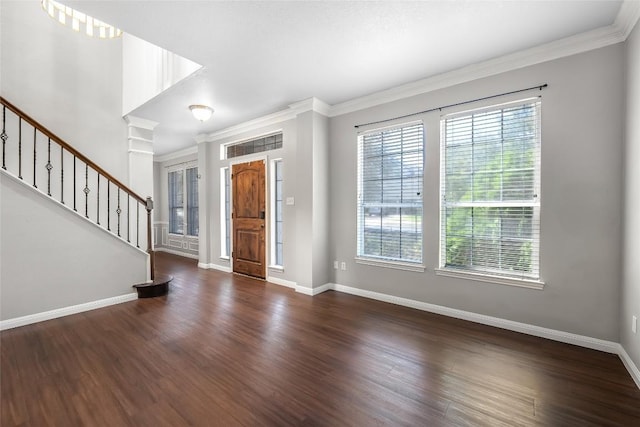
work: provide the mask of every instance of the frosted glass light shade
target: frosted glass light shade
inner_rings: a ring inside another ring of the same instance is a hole
[[[204,105],[190,105],[189,108],[196,119],[203,122],[209,119],[212,115],[214,111],[212,108]]]

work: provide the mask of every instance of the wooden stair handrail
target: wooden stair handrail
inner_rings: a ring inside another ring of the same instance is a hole
[[[44,126],[4,98],[0,96],[0,102],[24,120],[43,134],[60,145],[66,150],[72,154],[113,183],[139,202],[145,206],[147,202],[146,199],[140,196],[106,171],[52,132]]]

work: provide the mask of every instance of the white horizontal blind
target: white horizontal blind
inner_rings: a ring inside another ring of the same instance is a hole
[[[366,133],[359,137],[358,152],[358,257],[417,263],[422,263],[422,224],[423,204],[422,200],[424,151],[423,125],[419,123],[401,127]]]
[[[169,215],[169,233],[176,234],[183,234],[184,230],[183,226],[184,220],[184,196],[183,192],[184,188],[183,174],[183,170],[168,172],[168,183]]]
[[[540,202],[540,101],[528,101],[453,115],[445,116],[442,121],[441,160],[441,267],[525,279],[539,279]]]
[[[186,183],[187,205],[187,235],[192,236],[199,236],[199,208],[198,185],[198,167],[186,168]]]

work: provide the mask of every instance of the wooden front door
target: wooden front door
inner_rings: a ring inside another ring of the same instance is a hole
[[[233,228],[233,271],[239,273],[261,278],[266,277],[265,259],[265,164],[262,160],[232,166]]]

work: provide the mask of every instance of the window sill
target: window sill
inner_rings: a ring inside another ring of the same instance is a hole
[[[355,262],[359,264],[396,269],[415,272],[425,272],[425,266],[421,264],[417,264],[395,261],[391,261],[368,258],[359,257],[355,257]]]
[[[283,266],[275,265],[269,265],[268,268],[269,270],[277,272],[284,272],[284,268]]]
[[[220,256],[219,258],[223,260],[229,261],[230,259],[230,257],[228,256]]]
[[[485,282],[504,285],[520,287],[538,290],[543,290],[545,284],[543,281],[531,279],[521,279],[498,276],[487,274],[474,273],[472,272],[455,270],[443,268],[439,268],[435,270],[437,275]]]

